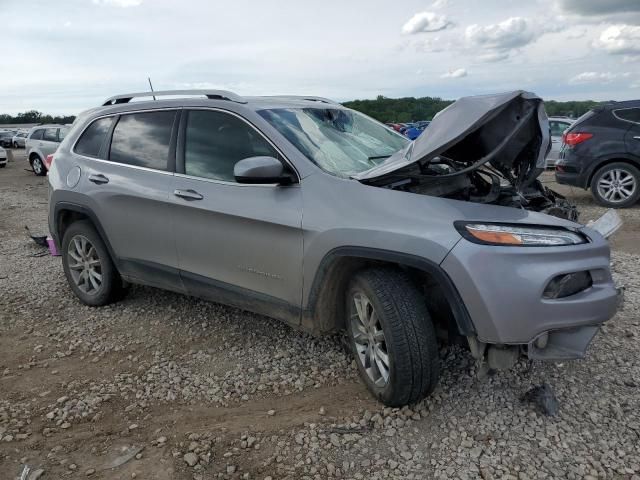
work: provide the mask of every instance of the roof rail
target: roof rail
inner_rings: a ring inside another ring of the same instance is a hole
[[[213,90],[204,89],[200,90],[174,90],[141,92],[118,95],[109,98],[102,104],[105,106],[127,103],[134,98],[139,97],[177,96],[200,95],[205,96],[210,99],[225,100],[240,103],[247,103],[247,101],[242,97],[233,92],[222,90]]]
[[[312,96],[308,96],[300,95],[302,96],[290,95],[281,95],[276,96],[276,98],[288,99],[293,100],[303,100],[316,102],[336,105],[340,105],[340,103],[330,99],[324,97]]]

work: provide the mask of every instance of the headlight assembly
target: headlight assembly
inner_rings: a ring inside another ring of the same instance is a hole
[[[587,243],[587,238],[579,232],[560,227],[533,226],[468,222],[455,222],[456,228],[466,239],[475,243],[490,245],[517,246],[562,246],[582,244]]]

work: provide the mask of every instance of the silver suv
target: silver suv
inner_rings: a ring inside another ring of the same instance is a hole
[[[425,134],[412,142],[380,123],[329,100],[313,97],[242,97],[227,91],[156,91],[157,101],[134,101],[151,93],[120,95],[79,116],[55,155],[50,175],[49,227],[62,256],[64,271],[73,292],[86,305],[101,306],[121,298],[128,283],[146,284],[231,305],[279,319],[311,334],[345,333],[362,377],[373,394],[387,405],[398,406],[419,400],[433,390],[439,377],[438,337],[450,342],[465,341],[480,364],[493,368],[509,368],[523,354],[532,359],[561,360],[582,357],[601,324],[616,313],[618,295],[609,270],[609,246],[601,234],[576,222],[576,208],[537,180],[549,149],[549,128],[541,99],[525,92],[463,98],[438,114]]]
[[[42,125],[32,128],[29,132],[25,141],[26,156],[34,173],[40,176],[46,175],[47,171],[46,160],[47,156],[54,153],[68,132],[69,127],[62,125],[52,125]]]

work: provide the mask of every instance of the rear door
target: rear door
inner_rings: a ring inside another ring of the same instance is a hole
[[[302,289],[302,197],[299,183],[289,186],[240,184],[235,182],[232,169],[237,161],[253,156],[266,155],[285,160],[266,138],[244,119],[228,112],[207,109],[197,110],[184,110],[177,155],[178,161],[172,198],[176,242],[182,278],[185,285],[192,294],[253,310],[298,323]]]
[[[151,285],[174,290],[183,291],[179,276],[175,246],[171,225],[168,219],[169,210],[168,199],[175,161],[172,137],[177,129],[178,109],[171,109],[129,113],[95,120],[84,132],[74,147],[74,153],[84,156],[82,164],[83,179],[81,189],[92,202],[92,207],[106,233],[124,274]],[[101,139],[106,135],[107,141],[102,144]]]
[[[58,128],[52,127],[54,128],[45,128],[43,134],[42,140],[40,143],[40,150],[45,157],[49,155],[55,153],[59,144],[58,137]]]
[[[635,108],[620,109],[613,111],[615,116],[631,126],[625,135],[625,143],[628,153],[633,154],[640,162],[640,107]]]
[[[44,129],[37,129],[30,133],[32,134],[28,138],[25,143],[26,150],[27,156],[33,150],[38,150],[43,144],[43,139]]]

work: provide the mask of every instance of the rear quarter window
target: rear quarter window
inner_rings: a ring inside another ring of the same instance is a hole
[[[46,141],[58,142],[58,139],[57,128],[47,128],[46,130],[45,128],[42,138],[45,142]]]
[[[75,146],[75,153],[86,156],[98,158],[103,158],[104,156],[101,151],[106,139],[108,133],[113,121],[113,117],[96,119],[82,134]]]
[[[635,123],[640,123],[640,108],[627,108],[623,109],[620,109],[612,111],[616,117],[622,120]]]
[[[29,138],[35,140],[39,140],[43,138],[44,129],[38,129],[33,132]]]

